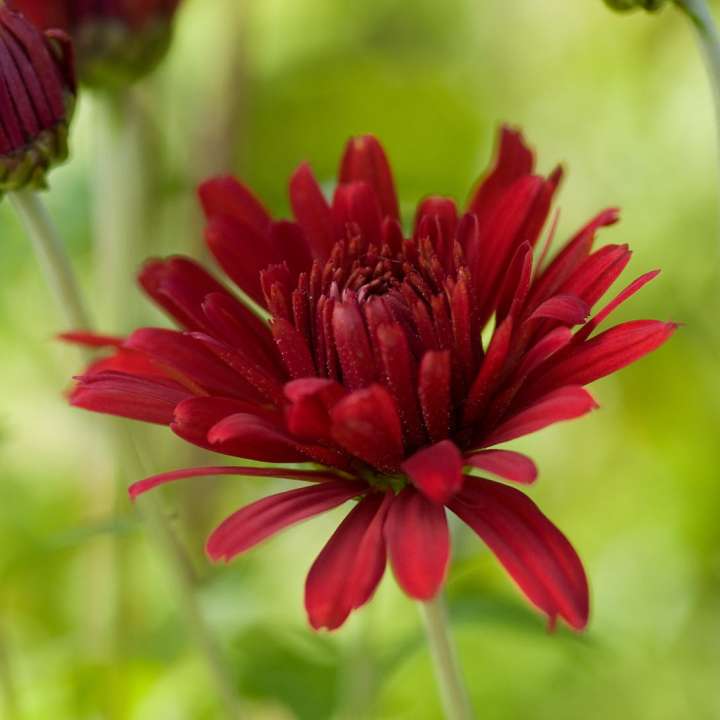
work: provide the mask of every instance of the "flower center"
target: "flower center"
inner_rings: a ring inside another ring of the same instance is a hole
[[[358,475],[372,487],[383,492],[391,489],[396,495],[405,488],[409,482],[407,476],[403,474],[392,474],[379,472],[366,465],[356,471]]]

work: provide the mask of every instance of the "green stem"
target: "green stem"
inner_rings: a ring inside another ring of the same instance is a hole
[[[44,205],[36,192],[29,190],[21,190],[9,194],[9,199],[18,214],[30,240],[46,280],[56,303],[64,314],[64,321],[69,329],[75,330],[88,329],[90,325],[89,316],[83,304],[80,291],[71,265],[61,240]]]
[[[720,34],[706,0],[675,0],[676,5],[688,16],[697,32],[697,39],[705,62],[714,100],[717,140],[716,150],[720,165]]]
[[[447,720],[472,720],[473,713],[461,674],[461,670],[457,658],[450,636],[446,609],[441,595],[434,599],[420,604],[421,612],[424,622],[429,646],[434,666],[435,674]]]
[[[74,329],[89,329],[89,321],[72,268],[59,235],[38,195],[32,192],[24,190],[9,194],[10,198],[30,238],[56,302],[65,315],[65,322]],[[238,712],[233,687],[216,646],[199,609],[187,558],[164,514],[152,506],[144,514],[165,555],[170,570],[176,578],[183,617],[207,665],[209,673],[219,692],[228,719],[237,720]],[[127,433],[127,443],[133,442]]]
[[[152,254],[148,246],[148,208],[147,199],[151,194],[151,181],[148,174],[153,158],[144,157],[145,152],[152,152],[145,141],[146,128],[140,103],[133,88],[97,97],[94,108],[96,119],[95,125],[97,134],[93,188],[94,247],[98,296],[100,300],[100,316],[110,332],[126,332],[137,325],[134,279],[139,262]]]
[[[195,578],[189,558],[176,536],[157,497],[150,492],[135,501],[144,521],[167,560],[177,590],[180,609],[185,626],[190,633],[196,647],[204,659],[209,678],[214,686],[227,720],[240,720],[239,702],[230,673],[218,646],[203,616],[198,602]],[[128,460],[131,470],[136,476],[152,474],[130,432],[118,434],[121,456]]]
[[[173,573],[183,618],[196,646],[203,656],[220,702],[228,720],[239,720],[240,716],[239,704],[233,682],[224,659],[202,615],[197,599],[194,574],[186,554],[173,532],[157,499],[153,494],[147,494],[138,500],[139,511],[167,557],[173,557]]]

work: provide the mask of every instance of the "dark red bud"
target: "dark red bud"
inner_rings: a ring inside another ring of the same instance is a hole
[[[181,0],[57,0],[53,3],[46,0],[11,0],[11,6],[24,14],[42,29],[60,27],[69,33],[75,45],[80,79],[88,85],[113,88],[130,84],[154,68],[166,53],[171,38],[172,20]]]
[[[44,33],[17,13],[0,4],[0,191],[12,191],[27,187],[42,187],[45,183],[45,176],[50,167],[66,159],[68,127],[74,104],[76,89],[72,48],[68,36],[60,30],[50,30]]]

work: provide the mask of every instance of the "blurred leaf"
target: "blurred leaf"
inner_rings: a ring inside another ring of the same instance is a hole
[[[236,654],[236,671],[242,695],[252,698],[278,700],[291,708],[299,720],[321,720],[331,717],[336,701],[336,687],[339,676],[338,667],[339,655],[332,642],[326,637],[307,632],[299,633],[288,632],[281,628],[273,629],[257,625],[238,636],[233,643]]]

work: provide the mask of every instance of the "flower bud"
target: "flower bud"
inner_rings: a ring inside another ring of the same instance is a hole
[[[76,89],[72,48],[68,36],[57,30],[42,32],[20,15],[0,3],[0,192],[15,191],[27,186],[37,188],[45,186],[45,176],[50,167],[66,158],[68,126],[74,104]]]
[[[657,11],[665,4],[666,0],[605,0],[606,5],[612,9],[617,11],[624,12],[640,9],[644,9],[651,12]]]
[[[173,16],[181,0],[59,0],[52,2],[45,0],[12,0],[12,6],[20,11],[42,28],[60,27],[69,33],[75,45],[79,77],[85,83],[92,86],[115,88],[130,84],[153,69],[165,54],[170,43]]]

